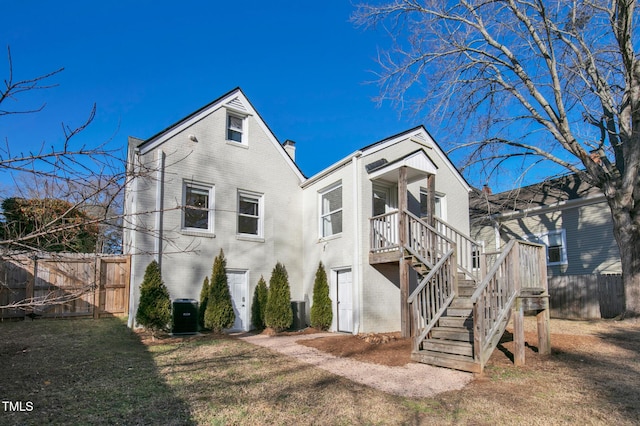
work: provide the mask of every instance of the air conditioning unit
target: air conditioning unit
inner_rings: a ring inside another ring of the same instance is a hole
[[[198,331],[198,302],[193,299],[174,299],[172,306],[172,315],[173,321],[172,334],[196,334]]]

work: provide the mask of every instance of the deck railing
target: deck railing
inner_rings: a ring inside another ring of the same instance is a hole
[[[406,232],[408,249],[412,250],[422,257],[427,262],[423,262],[428,266],[431,267],[437,263],[448,251],[455,247],[456,243],[442,234],[415,215],[408,211],[405,212],[407,218],[406,223],[407,228]]]
[[[435,226],[436,230],[451,240],[455,241],[457,249],[457,253],[458,271],[464,273],[466,277],[474,280],[479,283],[482,278],[482,260],[483,246],[462,233],[462,232],[453,227],[439,218],[435,217]]]
[[[399,247],[398,223],[399,211],[394,211],[370,218],[370,228],[371,232],[370,237],[371,244],[370,251],[374,253],[378,253],[398,249]]]
[[[474,336],[474,359],[484,366],[493,350],[497,345],[506,327],[514,302],[522,289],[538,289],[541,284],[540,279],[542,268],[546,268],[543,245],[511,239],[472,296],[473,308]]]

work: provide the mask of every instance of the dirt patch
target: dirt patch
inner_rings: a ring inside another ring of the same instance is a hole
[[[411,362],[410,356],[411,352],[411,340],[401,338],[399,333],[386,333],[382,334],[348,335],[338,335],[309,340],[301,340],[299,344],[314,348],[338,357],[345,357],[364,362],[389,366],[403,366]]]

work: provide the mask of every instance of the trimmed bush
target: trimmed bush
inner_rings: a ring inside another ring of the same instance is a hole
[[[209,278],[205,276],[203,283],[200,295],[200,302],[198,314],[198,325],[201,329],[205,329],[204,319],[209,297],[210,287],[209,282]]]
[[[326,273],[322,262],[320,262],[316,274],[313,292],[313,302],[310,313],[310,318],[311,326],[322,330],[326,330],[331,326],[332,318],[332,302],[329,296],[329,287]]]
[[[222,248],[219,255],[215,258],[210,282],[209,295],[205,312],[204,323],[206,327],[217,333],[221,332],[223,329],[232,327],[235,321],[235,315],[232,304],[226,273],[226,261]]]
[[[263,277],[261,276],[254,293],[251,310],[252,314],[252,323],[254,327],[258,330],[263,330],[265,327],[265,315],[266,307],[268,300],[268,289],[265,281]]]
[[[136,316],[137,323],[152,331],[152,337],[155,337],[155,332],[163,330],[168,330],[171,320],[171,303],[168,291],[162,280],[159,264],[154,260],[146,268],[143,280],[140,286],[140,300]]]
[[[288,279],[288,275],[285,266],[278,262],[272,272],[269,284],[269,288],[265,316],[265,325],[273,329],[277,332],[287,329],[291,326],[293,319],[293,314],[291,306],[291,302],[290,289]]]

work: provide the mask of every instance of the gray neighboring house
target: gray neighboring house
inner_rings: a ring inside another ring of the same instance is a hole
[[[583,181],[574,173],[510,191],[493,194],[485,187],[483,190],[473,189],[470,196],[471,237],[483,243],[486,252],[492,252],[502,247],[511,239],[522,239],[545,244],[547,248],[548,271],[550,276],[598,274],[616,274],[621,273],[619,250],[613,234],[613,228],[610,211],[603,194],[596,188]]]
[[[331,330],[356,333],[400,330],[401,320],[400,276],[398,261],[382,263],[371,262],[372,247],[384,236],[386,244],[398,234],[394,220],[399,204],[421,216],[425,214],[438,217],[469,236],[469,186],[424,127],[420,126],[366,146],[310,177],[305,177],[295,164],[295,144],[290,141],[280,143],[241,90],[237,88],[146,140],[130,138],[128,156],[129,179],[125,194],[124,252],[132,255],[132,264],[129,326],[133,326],[139,298],[139,287],[146,267],[154,259],[160,262],[163,278],[172,298],[198,299],[203,279],[210,274],[214,257],[223,249],[227,260],[228,279],[236,314],[235,330],[251,329],[250,307],[255,287],[261,275],[268,281],[276,262],[284,263],[288,271],[292,300],[305,302],[308,319],[317,264],[322,261],[329,275],[334,314]],[[406,186],[404,197],[397,188]]]

